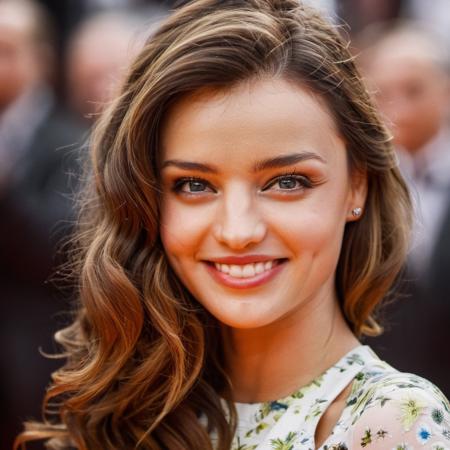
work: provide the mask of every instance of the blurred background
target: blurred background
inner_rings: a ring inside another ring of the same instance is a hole
[[[59,351],[53,341],[53,333],[68,323],[72,297],[71,287],[58,276],[57,269],[66,259],[60,243],[69,236],[75,216],[74,200],[80,181],[90,130],[104,107],[114,96],[130,61],[163,17],[182,2],[163,0],[0,0],[0,420],[0,450],[9,450],[24,420],[41,417],[41,402],[51,374],[64,361],[43,357]],[[411,188],[415,207],[414,239],[408,263],[399,283],[400,293],[380,314],[386,331],[383,336],[364,340],[384,359],[400,370],[419,374],[431,380],[450,396],[450,360],[448,348],[450,341],[450,174],[449,89],[450,0],[435,0],[431,3],[420,0],[309,0],[333,19],[351,39],[351,47],[369,88],[393,137],[400,167]]]

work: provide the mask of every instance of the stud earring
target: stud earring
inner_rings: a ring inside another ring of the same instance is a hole
[[[358,217],[361,216],[362,212],[362,208],[358,207],[357,207],[352,210],[352,214],[354,217]]]

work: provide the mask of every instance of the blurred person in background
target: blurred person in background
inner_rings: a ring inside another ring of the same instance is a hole
[[[82,21],[69,40],[66,57],[66,67],[56,66],[55,43],[54,27],[45,9],[33,2],[24,0],[0,0],[0,263],[2,271],[0,277],[0,335],[4,356],[0,369],[0,423],[1,449],[10,447],[22,421],[28,417],[40,415],[41,393],[50,380],[50,374],[58,364],[40,355],[40,349],[47,353],[54,353],[52,333],[64,324],[62,317],[69,304],[61,298],[70,298],[70,291],[56,292],[55,285],[46,282],[63,259],[55,261],[55,248],[71,232],[72,200],[80,175],[81,144],[87,137],[87,131],[103,108],[108,103],[121,79],[121,73],[142,43],[139,34],[140,30],[147,32],[167,11],[164,7],[151,5],[132,13],[122,10],[99,13]],[[55,71],[65,74],[70,115],[57,99],[53,87]]]
[[[133,57],[143,44],[143,36],[138,33],[143,21],[134,14],[118,11],[99,13],[90,17],[81,23],[69,40],[67,51],[67,65],[66,69],[67,87],[67,98],[69,106],[76,115],[89,124],[93,122],[98,115],[113,97],[116,89],[121,82],[124,71]],[[156,21],[164,12],[158,9],[147,10],[147,12],[152,21]],[[146,33],[151,25],[146,25]]]
[[[434,0],[431,8],[429,2],[425,2],[422,0],[409,0],[405,6],[405,16],[411,19],[420,21],[427,24],[432,27],[434,32],[438,32],[442,39],[446,41],[447,48],[450,43],[450,2],[447,0]]]
[[[362,61],[368,78],[373,84],[380,109],[384,113],[387,124],[391,129],[398,154],[401,168],[410,185],[415,202],[416,225],[414,242],[410,254],[405,282],[405,289],[408,299],[395,305],[396,315],[386,333],[373,344],[378,352],[404,370],[422,374],[441,386],[448,396],[450,392],[450,358],[444,359],[429,350],[450,342],[450,278],[449,274],[450,246],[448,235],[450,231],[450,218],[446,219],[450,206],[450,134],[448,118],[450,100],[449,73],[449,55],[445,43],[423,26],[412,23],[401,23],[382,33],[376,33],[380,36],[364,53]]]
[[[55,243],[66,233],[62,221],[71,217],[70,182],[67,172],[77,172],[76,159],[71,144],[80,144],[82,129],[71,120],[57,104],[52,88],[52,76],[55,63],[52,26],[44,10],[28,0],[0,0],[0,344],[2,351],[0,362],[0,433],[3,449],[9,448],[22,420],[40,412],[40,391],[49,381],[49,374],[55,366],[54,362],[40,356],[39,349],[52,353],[52,332],[62,324],[55,322],[55,313],[67,306],[56,300],[54,289],[44,281],[49,277],[54,260]]]
[[[51,14],[54,19],[58,35],[58,44],[57,48],[59,56],[63,57],[69,40],[79,25],[90,17],[99,13],[113,10],[118,11],[133,12],[141,15],[141,17],[151,17],[152,12],[147,9],[158,9],[166,11],[175,5],[176,0],[75,0],[36,0],[45,6]]]
[[[390,21],[396,19],[401,16],[405,4],[405,0],[336,0],[336,12],[339,17],[343,19],[348,26],[349,33],[353,36],[357,35],[362,32],[365,28],[375,23]]]

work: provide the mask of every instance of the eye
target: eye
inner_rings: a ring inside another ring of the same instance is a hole
[[[275,190],[282,191],[296,191],[314,187],[311,181],[307,176],[300,175],[294,172],[295,173],[284,174],[273,179],[269,182],[267,186],[263,189],[264,191],[273,186],[279,185]]]
[[[194,196],[196,192],[215,192],[209,187],[209,183],[207,181],[200,178],[192,177],[186,177],[175,180],[173,187],[173,192],[179,192],[189,194],[194,194]]]

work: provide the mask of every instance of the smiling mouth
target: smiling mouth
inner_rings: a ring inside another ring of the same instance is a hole
[[[220,272],[228,275],[235,278],[252,278],[265,272],[268,272],[274,267],[282,261],[281,259],[273,259],[273,260],[261,262],[246,264],[230,264],[212,263],[216,269]]]
[[[209,266],[215,268],[220,273],[232,278],[241,279],[249,279],[269,273],[277,266],[287,261],[287,258],[282,258],[261,262],[251,263],[239,265],[237,264],[225,264],[209,261],[205,261]]]

